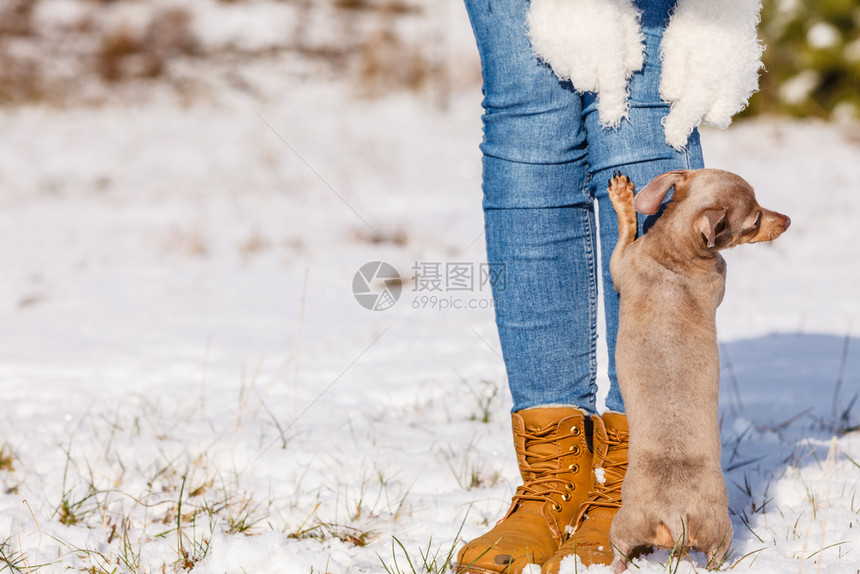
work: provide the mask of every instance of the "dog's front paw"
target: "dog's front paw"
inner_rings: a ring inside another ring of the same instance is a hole
[[[608,183],[608,191],[611,202],[616,208],[621,205],[633,202],[634,192],[635,187],[628,177],[616,171],[610,179]]]
[[[618,172],[614,172],[613,176],[608,183],[608,194],[611,202],[616,212],[621,217],[628,217],[632,214],[635,218],[635,211],[633,207],[634,193],[635,187],[628,177]]]

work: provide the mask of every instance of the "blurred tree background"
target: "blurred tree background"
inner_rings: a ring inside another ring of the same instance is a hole
[[[761,75],[760,90],[751,100],[746,115],[766,113],[839,119],[860,118],[860,4],[855,0],[764,0],[759,34],[766,47],[763,60],[767,71]]]

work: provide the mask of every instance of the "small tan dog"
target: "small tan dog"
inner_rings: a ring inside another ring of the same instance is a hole
[[[614,547],[613,569],[617,573],[624,571],[632,551],[651,546],[678,550],[689,548],[707,553],[709,567],[715,566],[729,551],[733,533],[728,513],[728,496],[721,469],[718,406],[720,366],[716,329],[716,310],[724,295],[726,264],[719,251],[736,245],[774,240],[791,225],[787,216],[759,207],[752,188],[743,178],[724,170],[677,170],[659,175],[634,197],[634,186],[625,176],[616,174],[609,182],[609,195],[618,217],[619,239],[611,258],[611,276],[621,299],[616,351],[617,372],[630,426],[629,466],[622,488],[622,505],[611,525],[610,538]],[[636,240],[637,213],[656,214],[671,187],[675,188],[673,200],[648,233]]]

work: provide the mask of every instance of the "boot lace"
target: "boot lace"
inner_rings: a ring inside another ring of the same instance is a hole
[[[594,456],[594,464],[595,470],[602,469],[604,481],[596,480],[591,491],[580,507],[575,523],[578,529],[590,509],[599,507],[617,509],[621,507],[621,488],[628,463],[627,459],[611,461],[608,455],[617,447],[626,446],[629,440],[629,433],[607,428],[606,449],[595,449]]]
[[[545,502],[552,502],[556,511],[561,508],[550,498],[554,494],[560,494],[563,500],[569,500],[571,496],[570,491],[574,485],[568,481],[560,479],[559,475],[569,473],[571,469],[559,467],[558,460],[564,454],[558,450],[552,454],[542,455],[534,452],[534,448],[541,445],[555,443],[562,440],[578,436],[581,432],[578,427],[572,427],[564,434],[557,433],[559,425],[555,423],[536,429],[525,429],[523,433],[525,438],[524,447],[516,446],[517,453],[524,461],[522,470],[524,475],[531,475],[531,479],[526,480],[517,490],[512,500],[517,504],[524,501]]]

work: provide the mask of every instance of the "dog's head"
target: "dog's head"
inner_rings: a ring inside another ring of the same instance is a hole
[[[694,244],[698,242],[707,250],[722,249],[742,244],[769,241],[775,239],[788,229],[791,220],[787,216],[761,207],[756,200],[753,189],[742,177],[730,172],[711,169],[669,171],[658,176],[637,193],[634,200],[634,207],[638,212],[651,215],[656,214],[669,190],[675,188],[671,207],[660,219],[668,218],[667,224],[672,226],[674,232],[692,236]]]

